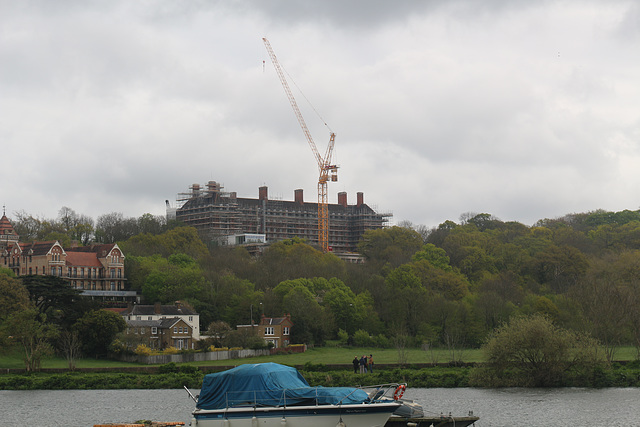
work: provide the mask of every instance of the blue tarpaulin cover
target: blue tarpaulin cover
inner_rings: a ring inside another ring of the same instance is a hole
[[[227,407],[252,405],[263,406],[274,406],[315,404],[317,399],[318,404],[353,404],[368,401],[368,396],[366,392],[357,388],[345,387],[310,387],[307,382],[295,368],[273,363],[264,363],[260,364],[246,364],[218,373],[205,375],[199,398],[196,407],[200,409],[222,409]]]

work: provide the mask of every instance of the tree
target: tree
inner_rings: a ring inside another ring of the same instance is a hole
[[[274,243],[267,248],[259,260],[255,271],[256,276],[252,278],[257,288],[261,290],[275,287],[281,282],[291,279],[321,277],[329,278],[334,277],[343,277],[345,273],[345,263],[331,253],[323,253],[309,245],[301,239],[295,238]]]
[[[210,340],[212,345],[219,347],[222,347],[223,343],[227,337],[233,330],[229,324],[223,321],[214,321],[207,326],[206,335],[211,337],[207,339]]]
[[[633,319],[637,317],[637,298],[640,282],[637,277],[638,273],[638,252],[628,252],[618,255],[613,255],[594,261],[584,280],[572,288],[570,294],[573,299],[579,303],[586,320],[586,329],[599,339],[605,348],[608,360],[613,360],[616,348],[624,342],[630,340]]]
[[[15,215],[11,222],[15,232],[19,235],[22,241],[33,241],[41,238],[42,220],[34,217],[28,214],[24,211],[20,211],[13,214]]]
[[[124,218],[123,213],[113,212],[112,213],[101,215],[96,222],[95,233],[96,241],[102,243],[114,243],[124,241],[138,233],[137,226],[137,220],[134,218]]]
[[[62,331],[60,338],[58,342],[58,347],[60,351],[67,361],[68,367],[71,370],[75,370],[76,366],[76,361],[80,355],[82,345],[79,338],[79,334],[75,331],[70,331]]]
[[[61,311],[71,310],[80,298],[81,291],[71,287],[68,282],[61,277],[48,275],[28,275],[26,276],[21,276],[22,283],[29,293],[31,300],[37,309],[42,313],[47,313],[53,309]]]
[[[53,354],[53,347],[51,343],[54,339],[58,337],[59,331],[57,326],[46,322],[46,315],[39,312],[35,309],[32,308],[16,312],[8,316],[4,323],[0,327],[0,336],[10,344],[17,343],[22,349],[24,363],[26,371],[34,371],[40,368],[41,360],[45,357]]]
[[[414,230],[397,226],[388,228],[365,231],[358,245],[358,251],[366,257],[369,262],[379,267],[387,265],[391,268],[397,267],[404,263],[408,262],[415,253],[420,250],[423,244],[422,236]]]
[[[316,295],[310,288],[308,279],[297,279],[280,283],[274,290],[274,294],[281,296],[283,313],[289,313],[295,326],[292,330],[291,335],[292,342],[298,343],[321,344],[327,339],[330,331],[334,330],[333,318],[329,316],[317,300]]]
[[[590,336],[561,328],[556,326],[545,316],[537,314],[531,316],[515,317],[497,329],[482,346],[488,360],[483,381],[491,381],[484,386],[515,386],[544,387],[561,385],[565,374],[570,370],[576,368],[594,367],[602,361],[603,354],[597,341]]]
[[[59,210],[58,219],[69,239],[79,242],[84,245],[86,245],[92,240],[94,228],[94,223],[93,219],[87,216],[77,214],[73,209],[67,207],[63,207]]]
[[[585,274],[589,266],[586,256],[577,249],[569,246],[561,246],[552,245],[535,255],[531,262],[531,272],[540,284],[548,284],[555,292],[565,292],[578,282]]]
[[[16,312],[24,310],[30,307],[29,293],[19,280],[13,277],[13,271],[4,268],[0,268],[0,322],[8,316]]]
[[[112,342],[118,334],[126,329],[126,322],[121,315],[108,310],[93,310],[86,313],[73,327],[77,331],[82,343],[82,348],[85,355],[90,356],[103,357],[107,355],[109,347]]]

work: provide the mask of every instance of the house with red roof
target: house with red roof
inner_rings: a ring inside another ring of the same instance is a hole
[[[137,301],[136,291],[126,291],[126,278],[124,272],[124,255],[117,244],[98,244],[80,247],[76,246],[65,248],[57,241],[36,241],[28,243],[19,242],[19,238],[5,214],[0,219],[0,266],[11,269],[17,276],[32,275],[49,275],[61,277],[69,281],[70,285],[76,289],[83,290],[82,294],[97,299],[116,301]]]

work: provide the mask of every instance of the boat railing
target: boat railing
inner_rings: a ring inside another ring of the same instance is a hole
[[[369,395],[369,402],[373,403],[381,401],[395,400],[399,400],[406,389],[406,383],[388,383],[384,384],[360,386],[357,388],[364,391]]]

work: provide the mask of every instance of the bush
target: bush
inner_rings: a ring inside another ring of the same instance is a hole
[[[171,347],[173,346],[165,348],[162,352],[162,354],[170,355],[175,354],[176,354],[180,351],[175,347]]]
[[[144,356],[148,356],[152,354],[152,350],[147,346],[144,344],[139,344],[134,351],[135,354],[138,355]]]
[[[552,321],[543,315],[536,315],[512,318],[509,323],[498,328],[489,338],[483,348],[486,353],[488,363],[472,375],[471,385],[486,387],[499,386],[503,387],[516,386],[544,387],[564,385],[572,377],[577,378],[594,374],[594,369],[601,365],[604,353],[594,338],[555,326]]]
[[[372,340],[368,332],[361,329],[355,332],[353,338],[353,342],[355,346],[360,347],[370,347],[372,343]]]
[[[162,374],[167,373],[177,373],[181,370],[180,369],[174,362],[171,362],[166,364],[158,366],[158,373]]]

